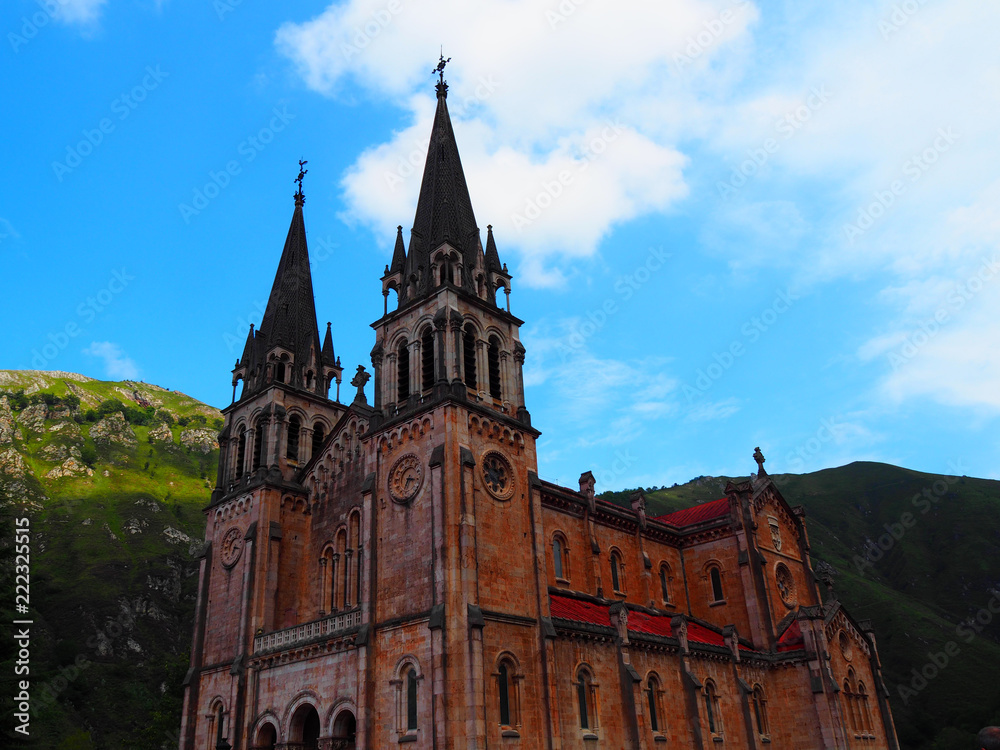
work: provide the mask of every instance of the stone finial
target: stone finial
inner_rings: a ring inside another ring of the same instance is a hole
[[[350,384],[358,389],[353,403],[367,404],[364,388],[367,382],[370,380],[371,376],[365,369],[363,365],[358,365],[356,373]]]
[[[616,629],[622,645],[629,645],[628,632],[628,611],[622,602],[617,602],[609,607],[609,616],[612,624]]]
[[[679,614],[671,617],[671,629],[673,636],[677,638],[679,642],[681,654],[686,655],[689,653],[688,637],[688,625],[687,618],[683,615]]]
[[[579,481],[580,493],[585,496],[592,512],[596,509],[595,492],[596,481],[592,472],[588,470],[581,475]]]
[[[764,469],[763,465],[766,460],[763,454],[760,449],[760,447],[756,447],[754,452],[753,457],[755,461],[758,465],[758,476],[766,476],[766,472]]]
[[[726,625],[723,629],[723,638],[725,643],[729,648],[733,655],[734,662],[740,662],[739,639],[735,625]]]
[[[642,488],[631,494],[630,500],[632,509],[636,514],[638,518],[640,527],[645,529],[646,525],[646,499]]]
[[[835,578],[837,571],[830,563],[820,560],[814,568],[816,577],[819,582],[823,583],[826,588],[828,601],[833,601],[837,598],[834,590]]]

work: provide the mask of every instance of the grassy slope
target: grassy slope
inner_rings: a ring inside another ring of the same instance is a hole
[[[1000,724],[1000,687],[994,678],[1000,671],[1000,617],[986,608],[1000,605],[1000,540],[1000,482],[961,477],[938,477],[883,464],[861,462],[805,475],[783,475],[774,477],[789,504],[805,506],[814,562],[824,560],[839,570],[835,591],[856,618],[873,620],[902,747],[914,750],[963,750],[973,745],[975,732],[986,724]],[[705,478],[647,494],[651,516],[721,497],[728,478]],[[912,687],[913,669],[922,669],[951,641],[960,651],[917,695],[901,694],[900,687]],[[866,555],[866,540],[879,541],[888,549]],[[628,492],[605,496],[625,505]],[[960,625],[978,615],[981,629]],[[886,523],[900,538],[887,537]],[[915,495],[927,500],[915,504]]]
[[[163,533],[168,526],[199,540],[203,534],[203,508],[208,500],[218,451],[205,455],[180,446],[181,426],[172,426],[173,443],[148,442],[149,427],[133,426],[138,442],[136,448],[99,449],[93,477],[47,479],[44,475],[58,464],[42,459],[44,447],[67,439],[47,429],[56,423],[50,420],[41,434],[21,429],[15,444],[35,476],[42,499],[33,517],[32,604],[36,611],[32,645],[34,701],[40,710],[32,725],[39,748],[156,748],[177,745],[173,738],[179,724],[180,684],[187,667],[197,568],[189,553],[189,543],[169,540]],[[115,387],[137,388],[176,417],[202,414],[212,420],[220,413],[184,395],[143,385],[41,378],[32,373],[6,373],[0,388],[9,391],[38,389],[64,397],[69,391],[94,404],[113,398],[129,403]],[[84,443],[90,443],[91,422],[79,425]],[[45,706],[49,688],[56,697]],[[75,675],[73,664],[87,664]]]

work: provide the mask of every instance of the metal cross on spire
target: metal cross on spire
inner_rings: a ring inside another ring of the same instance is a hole
[[[443,56],[443,46],[442,44],[439,62],[436,67],[432,71],[432,75],[436,73],[439,75],[439,83],[444,83],[443,72],[447,63],[451,61],[450,57],[446,59]]]
[[[300,170],[298,175],[294,181],[298,184],[298,189],[294,197],[295,197],[297,202],[304,202],[304,194],[302,190],[302,182],[304,177],[309,171],[303,168],[308,162],[305,160],[299,160],[299,164]]]

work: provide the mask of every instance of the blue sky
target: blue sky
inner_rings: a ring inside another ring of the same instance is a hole
[[[0,10],[5,176],[0,192],[0,229],[5,329],[0,367],[74,371],[100,378],[139,378],[224,406],[230,401],[230,372],[250,323],[259,323],[291,215],[297,159],[308,159],[306,217],[320,326],[329,319],[346,372],[366,364],[382,303],[379,280],[399,223],[410,228],[433,108],[432,70],[441,44],[448,57],[449,102],[479,224],[493,224],[500,254],[515,275],[511,306],[525,324],[527,402],[539,430],[540,474],[572,486],[582,470],[593,470],[602,489],[670,484],[701,475],[748,474],[759,444],[773,473],[810,471],[858,460],[884,461],[930,472],[1000,477],[1000,243],[999,114],[1000,56],[994,38],[1000,7],[971,1],[800,3],[684,0],[620,3],[591,0],[371,1],[325,2],[12,0]]]

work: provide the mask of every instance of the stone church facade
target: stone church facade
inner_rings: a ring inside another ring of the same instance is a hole
[[[376,322],[371,375],[359,366],[348,403],[340,400],[342,372],[329,325],[321,342],[313,299],[301,187],[261,328],[251,331],[233,373],[234,401],[225,411],[218,478],[207,513],[190,669],[186,676],[181,749],[449,748],[619,748],[898,749],[872,629],[850,616],[812,570],[803,511],[788,505],[756,455],[758,471],[749,481],[729,484],[722,499],[660,517],[648,517],[641,492],[624,508],[596,497],[593,475],[584,472],[577,489],[559,486],[537,477],[536,431],[525,403],[518,318],[510,312],[511,275],[501,263],[491,227],[482,245],[447,108],[447,85],[443,79],[409,245],[398,228],[393,257],[381,280],[386,314]]]

